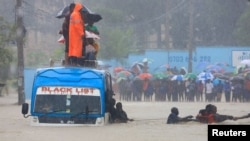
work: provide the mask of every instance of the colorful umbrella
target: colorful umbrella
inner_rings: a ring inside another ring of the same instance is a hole
[[[165,64],[161,65],[155,68],[154,71],[155,72],[157,72],[160,71],[158,72],[162,71],[166,71],[169,67],[170,69],[170,65],[168,64]]]
[[[243,60],[239,63],[242,65],[246,65],[250,66],[250,59],[246,59],[244,60]]]
[[[201,69],[203,70],[210,64],[208,62],[199,62],[196,67],[196,69],[200,69],[199,70]]]
[[[174,75],[171,79],[172,81],[177,80],[178,81],[182,81],[184,78],[184,76],[182,75]]]
[[[222,73],[213,73],[214,77],[225,80],[229,80],[230,77]]]
[[[113,72],[117,73],[123,71],[125,69],[122,67],[118,67],[120,66],[116,67],[113,69]]]
[[[148,73],[141,73],[140,75],[139,73],[139,78],[144,79],[148,79],[152,78],[152,74]]]
[[[155,73],[154,72],[153,77],[157,79],[161,79],[168,78],[168,75],[166,73],[162,72],[157,72],[159,73]]]
[[[208,65],[206,68],[206,70],[210,72],[214,72],[219,73],[217,72],[221,73],[225,71],[223,67],[218,65]]]
[[[188,74],[184,75],[184,78],[187,79],[191,79],[195,80],[197,77],[198,76],[194,73],[186,73]]]
[[[101,37],[96,34],[92,32],[90,32],[86,30],[85,29],[86,37],[87,38],[100,39],[100,38]]]
[[[128,78],[129,77],[130,78],[134,75],[132,73],[126,70],[123,70],[117,73],[117,77],[119,77]]]
[[[213,74],[210,72],[202,72],[197,76],[198,80],[204,80],[202,81],[207,80],[209,80],[207,79],[213,80],[214,78]]]

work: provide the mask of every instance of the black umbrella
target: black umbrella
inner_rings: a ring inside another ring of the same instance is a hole
[[[102,19],[101,15],[98,14],[93,12],[85,6],[84,6],[82,10],[82,13],[86,14],[85,22],[86,24],[91,22],[94,23],[100,21]],[[56,17],[57,18],[62,19],[60,18],[64,18],[69,12],[69,6],[70,5],[66,6],[59,11]]]
[[[66,6],[60,10],[57,15],[56,18],[60,18],[58,19],[63,18],[69,13],[69,6]]]

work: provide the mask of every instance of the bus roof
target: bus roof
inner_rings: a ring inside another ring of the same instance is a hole
[[[60,85],[61,86],[89,86],[94,85],[98,87],[98,86],[102,85],[103,82],[102,82],[105,77],[105,71],[103,70],[99,70],[91,68],[73,67],[53,67],[51,68],[43,68],[37,69],[37,71],[35,75],[34,84],[34,86],[44,86],[42,85],[56,86]]]

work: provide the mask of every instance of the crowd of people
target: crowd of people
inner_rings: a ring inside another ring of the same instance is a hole
[[[158,77],[144,78],[139,79],[140,74],[149,72],[143,70],[142,72],[136,71],[134,73],[134,69],[128,70],[132,73],[133,77],[122,78],[117,80],[118,77],[120,72],[117,73],[118,75],[114,75],[114,82],[117,86],[117,91],[120,95],[120,100],[131,101],[152,101],[154,96],[154,101],[168,101],[191,102],[200,102],[204,101],[209,102],[220,102],[224,100],[224,98],[226,102],[250,102],[250,75],[246,76],[238,77],[233,78],[235,79],[227,78],[220,78],[216,76],[204,78],[207,77],[199,78],[197,75],[193,76],[188,76],[186,72],[182,70],[178,71],[175,67],[171,70],[167,69],[167,77],[157,78]],[[208,72],[201,72],[204,73],[208,73],[208,75],[213,75]]]
[[[93,37],[89,37],[87,36],[85,31],[86,31],[99,35],[99,32],[93,21],[88,21],[88,23],[84,22],[87,17],[87,12],[83,10],[84,6],[80,3],[71,3],[69,7],[69,11],[66,15],[64,19],[64,21],[62,25],[62,28],[59,33],[63,35],[65,42],[65,54],[64,65],[76,66],[81,65],[86,65],[86,61],[89,65],[92,62],[96,60],[97,54],[99,49],[99,45],[97,41]]]
[[[216,83],[213,82],[213,80],[207,79],[204,83],[200,80],[196,81],[191,79],[183,80],[159,79],[146,79],[142,80],[138,79],[124,79],[117,83],[120,96],[120,100],[131,101],[152,101],[152,98],[154,95],[155,101],[163,101],[196,102],[200,102],[204,101],[209,102],[220,102],[224,100],[224,98],[226,102],[250,102],[250,79],[232,81],[228,80],[223,81],[219,79],[216,79]],[[147,82],[145,87],[144,82]],[[141,98],[144,96],[144,99]]]

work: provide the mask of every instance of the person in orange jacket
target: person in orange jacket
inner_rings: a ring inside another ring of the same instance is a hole
[[[82,52],[84,43],[85,30],[85,26],[84,21],[81,14],[81,10],[83,7],[83,5],[79,3],[75,3],[75,7],[72,13],[71,14],[70,18],[69,31],[69,51],[68,56],[70,57],[70,61],[72,65],[77,65],[77,62],[78,58],[84,57]]]
[[[217,113],[217,107],[215,105],[209,104],[208,104],[204,110],[200,110],[198,116],[197,114],[196,119],[198,122],[211,124],[214,123],[218,123],[222,122],[226,120],[237,120],[236,118],[230,115],[222,115]]]
[[[69,7],[70,11],[69,12],[65,17],[64,21],[62,25],[62,29],[60,30],[59,34],[62,34],[65,40],[65,57],[64,62],[65,60],[65,65],[68,65],[69,63],[69,59],[68,55],[69,49],[69,30],[70,16],[74,9],[75,5],[75,3],[71,3]]]

